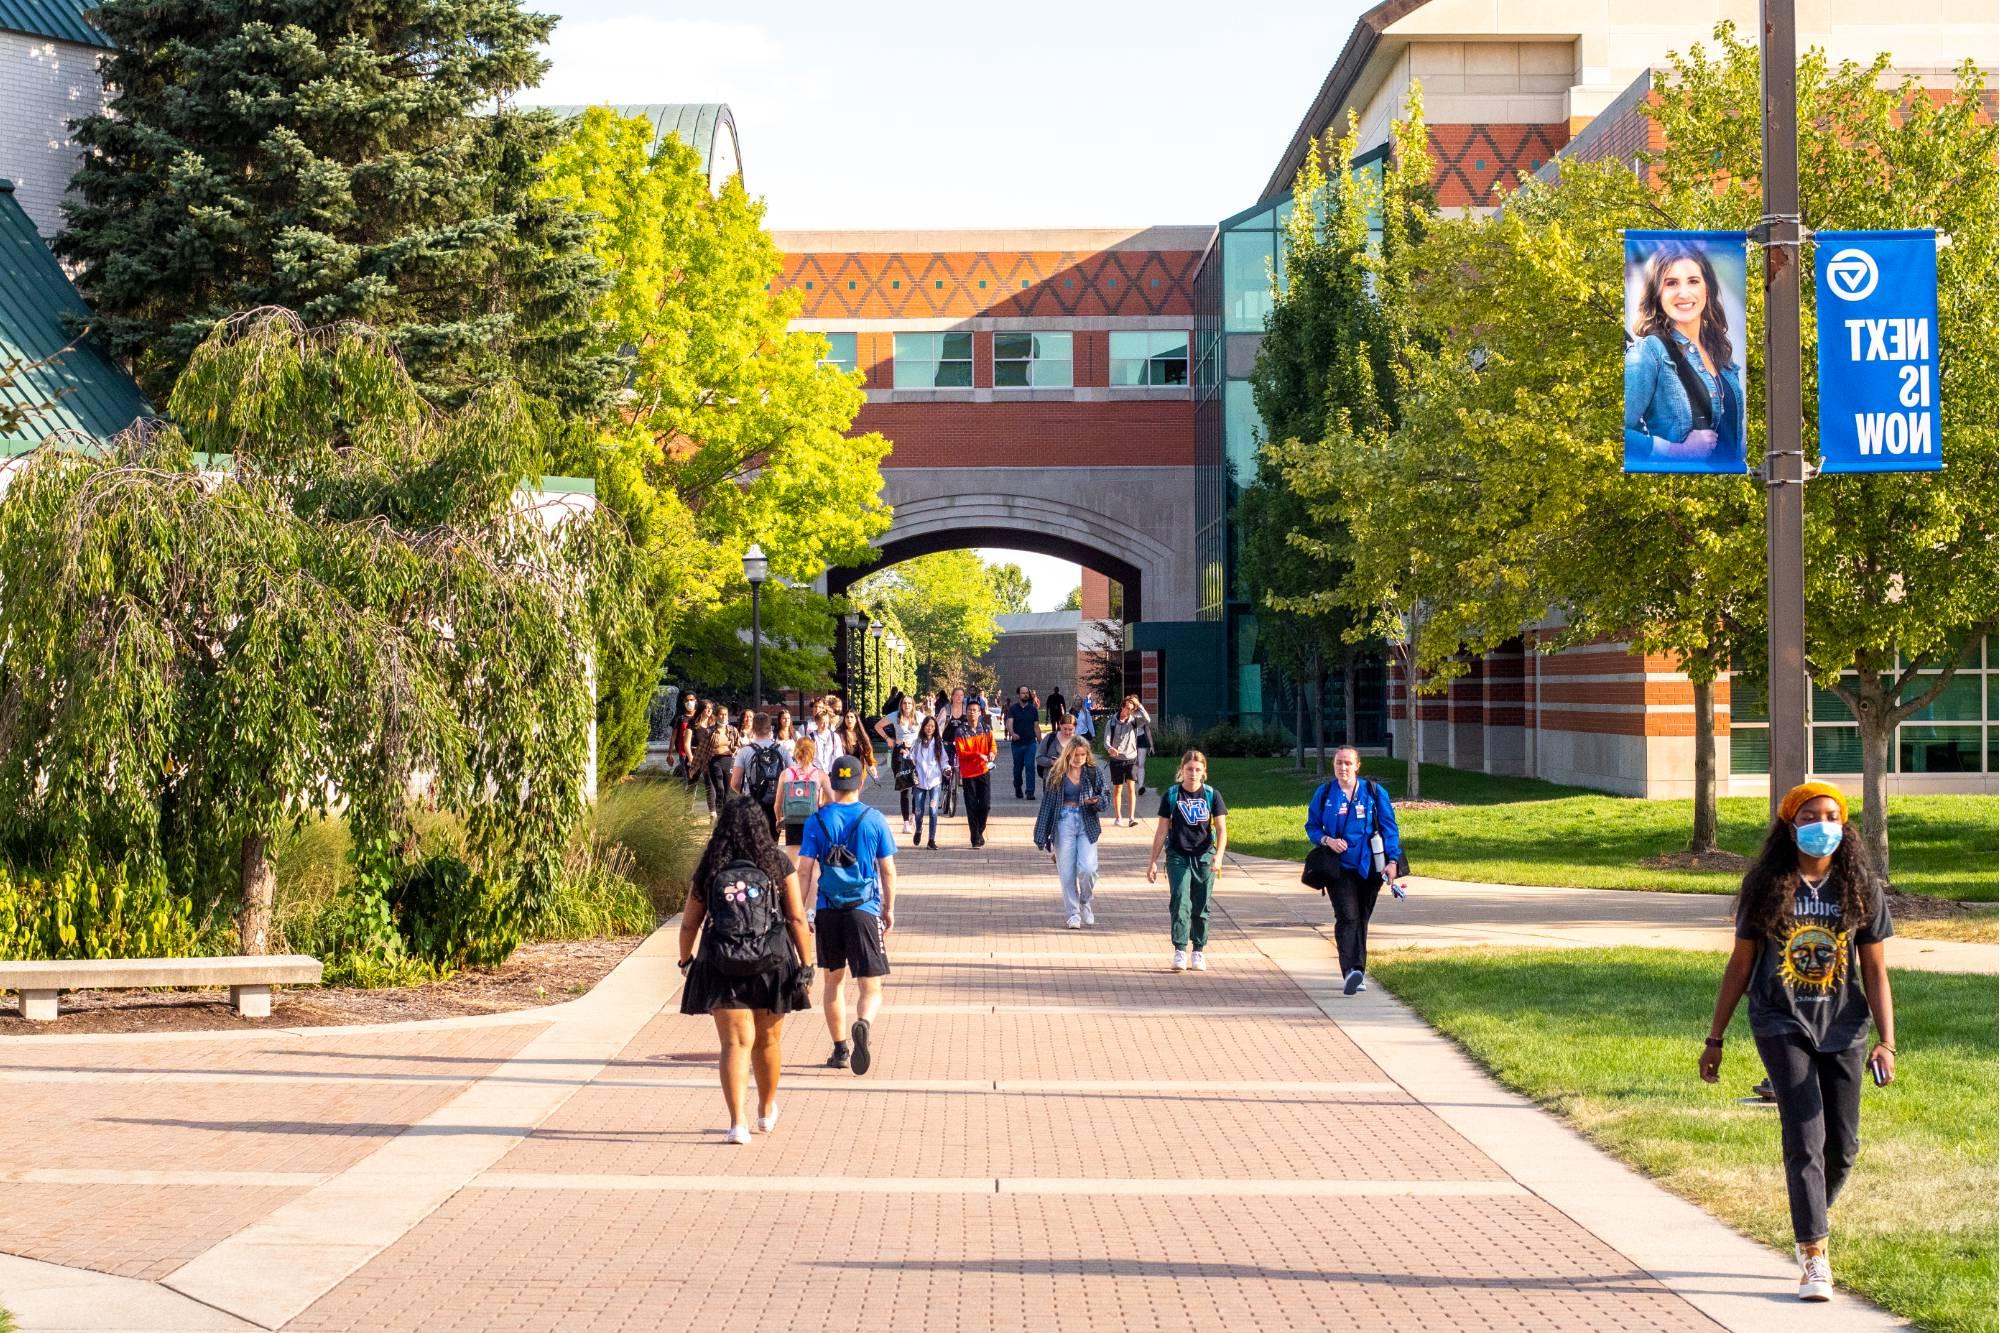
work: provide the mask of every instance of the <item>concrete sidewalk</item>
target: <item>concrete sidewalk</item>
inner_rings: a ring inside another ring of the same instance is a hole
[[[0,1148],[0,1252],[0,1299],[29,1331],[572,1329],[1322,1329],[1877,1329],[1897,1324],[1859,1301],[1801,1307],[1790,1262],[1666,1195],[1485,1077],[1387,995],[1342,996],[1307,893],[1249,865],[1224,871],[1204,974],[1169,971],[1164,888],[1142,879],[1150,829],[1106,829],[1095,927],[1065,931],[1047,858],[1026,845],[1032,807],[1003,797],[984,852],[966,849],[962,821],[945,824],[946,851],[904,850],[890,989],[869,1077],[824,1069],[829,1036],[815,1013],[787,1022],[781,1125],[744,1148],[725,1146],[710,1021],[677,1014],[672,934],[662,931],[585,1000],[524,1014],[368,1029],[81,1039],[25,1038],[0,1043],[0,1073],[13,1131]]]
[[[1397,902],[1385,894],[1369,927],[1370,950],[1480,946],[1593,948],[1626,946],[1729,950],[1733,941],[1731,896],[1488,884],[1411,876],[1409,897]],[[1898,937],[1888,941],[1888,960],[1894,969],[1992,974],[2000,970],[2000,946]],[[1316,926],[1331,944],[1331,917],[1324,896],[1299,884],[1299,863],[1231,855],[1242,874],[1280,897],[1297,896],[1285,905],[1301,925]]]

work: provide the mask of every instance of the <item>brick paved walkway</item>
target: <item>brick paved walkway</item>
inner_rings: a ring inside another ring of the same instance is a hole
[[[1616,1167],[1470,1071],[1379,992],[1347,1001],[1332,988],[1327,946],[1278,888],[1232,870],[1223,878],[1205,975],[1169,972],[1163,889],[1142,879],[1149,829],[1106,830],[1095,928],[1065,931],[1047,859],[1026,846],[1030,806],[1003,798],[986,851],[965,849],[962,822],[946,823],[947,851],[907,850],[875,1069],[866,1079],[822,1068],[829,1040],[817,1013],[787,1023],[781,1127],[746,1147],[725,1146],[710,1023],[675,1013],[673,941],[664,931],[587,998],[546,1011],[391,1028],[140,1038],[17,1038],[0,1045],[0,1080],[12,1132],[0,1142],[0,1297],[31,1330],[120,1328],[352,1330],[877,1329],[1689,1329],[1790,1327],[1788,1266]],[[1629,1220],[1647,1211],[1695,1242],[1638,1263]],[[1815,1329],[1889,1326],[1869,1308],[1846,1301],[1814,1318]]]

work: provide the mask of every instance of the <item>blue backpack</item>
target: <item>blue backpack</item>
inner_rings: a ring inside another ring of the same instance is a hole
[[[852,909],[866,902],[876,881],[876,868],[860,855],[850,841],[833,839],[823,817],[823,810],[812,817],[820,822],[820,834],[829,844],[819,859],[818,894],[829,908]],[[846,837],[852,840],[869,813],[865,810],[852,821]]]

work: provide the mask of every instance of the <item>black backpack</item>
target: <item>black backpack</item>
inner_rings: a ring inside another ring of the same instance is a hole
[[[726,865],[705,888],[704,905],[706,916],[704,947],[718,973],[730,977],[748,977],[770,972],[787,961],[783,938],[784,927],[778,891],[769,876],[754,863],[738,861]]]
[[[774,742],[756,747],[749,762],[747,775],[750,794],[760,804],[767,807],[774,804],[785,763],[781,745]]]

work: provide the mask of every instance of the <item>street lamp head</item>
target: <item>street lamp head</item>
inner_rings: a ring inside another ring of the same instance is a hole
[[[879,640],[885,632],[885,627],[880,621],[871,621],[869,627],[869,633],[875,638]]]
[[[754,586],[768,580],[768,560],[758,543],[753,542],[743,556],[743,567],[746,580]]]

